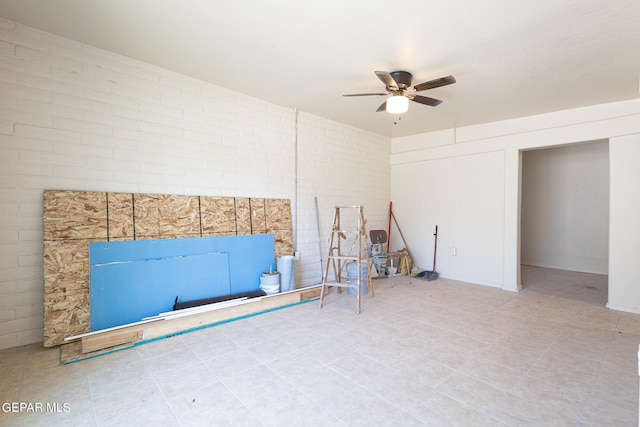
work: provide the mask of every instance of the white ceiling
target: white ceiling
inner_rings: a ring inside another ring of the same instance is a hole
[[[26,25],[188,75],[286,107],[290,107],[391,137],[526,116],[577,107],[638,98],[640,79],[640,0],[399,0],[393,1],[355,0],[0,0],[0,16]],[[372,71],[408,70],[414,74],[414,83],[452,74],[458,83],[420,93],[444,101],[439,107],[430,107],[414,103],[396,126],[392,115],[374,112],[385,97],[342,98],[342,93],[377,92],[385,88]]]

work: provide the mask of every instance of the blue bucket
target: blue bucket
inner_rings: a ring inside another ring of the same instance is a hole
[[[360,270],[360,294],[366,294],[368,290],[368,261],[361,261]],[[350,262],[346,264],[347,284],[356,285],[357,283],[358,271],[357,262]],[[352,288],[347,288],[347,293],[356,295],[357,293],[356,289]]]

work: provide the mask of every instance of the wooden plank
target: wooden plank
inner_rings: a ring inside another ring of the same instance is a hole
[[[203,235],[235,234],[236,230],[236,209],[233,197],[221,197],[201,196],[200,201],[202,231]]]
[[[143,338],[142,331],[134,329],[132,330],[127,330],[96,336],[89,336],[82,339],[82,353],[88,353],[115,346],[125,344],[134,343],[141,340]]]
[[[319,285],[314,287],[301,289],[300,292],[300,300],[303,301],[309,299],[315,298],[320,296],[321,290],[321,285]]]
[[[107,226],[106,193],[102,192],[62,191],[44,190],[44,240],[86,239],[88,238],[107,239]]]
[[[125,238],[133,239],[134,235],[133,206],[133,194],[129,193],[107,193],[108,207],[108,230],[109,240]]]
[[[88,340],[87,348],[91,348],[93,352],[106,349],[111,345],[122,345],[130,341],[124,341],[134,336],[138,337],[132,343],[159,338],[224,321],[254,314],[264,311],[300,302],[305,299],[313,298],[320,291],[309,289],[295,291],[263,297],[259,300],[250,299],[245,303],[229,306],[206,312],[199,312],[189,316],[166,319],[152,319],[103,331],[92,332],[84,335],[81,340]],[[70,340],[78,337],[69,337]],[[305,298],[301,299],[303,294]]]
[[[196,328],[231,319],[245,316],[295,303],[300,302],[300,296],[296,293],[284,293],[262,298],[260,301],[250,304],[246,304],[223,308],[219,310],[196,314],[191,316],[158,322],[144,328],[144,340],[162,337],[179,332]]]

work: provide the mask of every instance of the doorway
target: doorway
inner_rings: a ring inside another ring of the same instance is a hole
[[[521,288],[592,302],[603,307],[607,302],[609,195],[609,140],[599,140],[555,147],[522,151],[521,220],[520,224],[521,244]]]

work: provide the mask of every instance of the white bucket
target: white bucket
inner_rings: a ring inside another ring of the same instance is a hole
[[[295,259],[294,256],[281,256],[277,258],[277,271],[281,274],[280,281],[280,288],[281,292],[285,292],[296,289],[295,282],[295,270],[294,263]]]
[[[268,295],[274,294],[280,292],[280,272],[264,272],[260,279],[260,289],[264,291]]]

